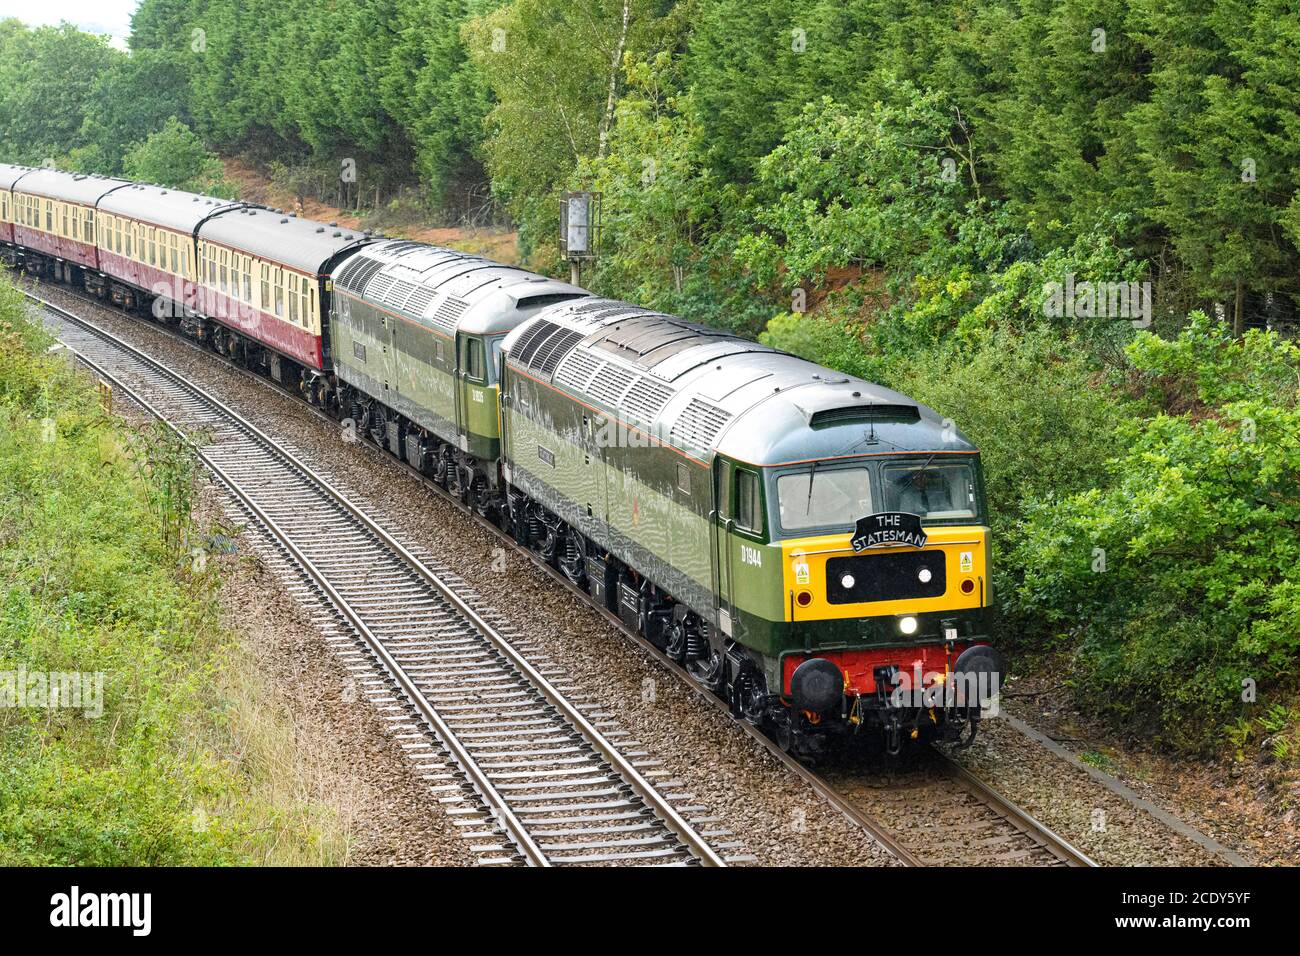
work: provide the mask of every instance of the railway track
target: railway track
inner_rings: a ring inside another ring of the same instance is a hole
[[[816,795],[883,846],[903,865],[982,865],[1093,866],[1097,864],[1035,818],[935,748],[925,759],[928,775],[901,773],[887,768],[870,778],[844,773],[819,773],[791,757],[760,729],[742,720],[736,724],[788,771],[803,781]],[[585,600],[585,595],[564,576],[419,472],[385,454],[384,461],[395,465],[501,540],[504,546],[526,558],[559,585]],[[691,680],[686,671],[645,638],[626,627],[616,615],[586,604],[664,667],[676,674],[706,705],[726,711],[726,704]],[[221,362],[267,388],[293,396],[285,390],[162,325],[151,323],[150,327]],[[45,308],[68,314],[29,292],[28,297]],[[303,404],[323,420],[335,424],[322,410]],[[952,826],[945,834],[935,826],[939,819]],[[103,304],[87,298],[85,302],[104,309]],[[69,315],[84,327],[87,323]]]
[[[312,470],[223,403],[121,339],[52,304],[37,299],[49,325],[68,349],[123,394],[185,438],[250,520],[270,534],[296,567],[303,584],[335,610],[339,625],[361,643],[428,738],[417,754],[479,859],[486,864],[659,864],[726,865],[695,824],[658,791],[637,768],[637,753],[623,753],[610,739],[621,732],[610,718],[589,717],[453,586]]]
[[[910,853],[924,865],[1071,867],[1091,867],[1096,865],[1090,858],[1035,819],[1032,815],[959,765],[936,747],[916,752],[909,761],[892,761],[866,776],[856,767],[829,766],[823,772],[823,778],[847,800],[871,804],[878,819],[897,831]]]

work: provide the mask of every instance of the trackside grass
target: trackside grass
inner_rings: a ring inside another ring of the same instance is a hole
[[[50,350],[51,340],[27,315],[22,297],[0,276],[0,865],[202,865],[345,862],[347,841],[337,812],[294,778],[300,768],[292,725],[236,637],[219,624],[219,563],[206,560],[190,511],[195,488],[192,457],[155,427],[134,428],[100,410],[93,383]]]

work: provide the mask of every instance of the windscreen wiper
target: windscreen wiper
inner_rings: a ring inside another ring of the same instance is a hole
[[[937,454],[935,451],[920,468],[910,474],[901,487],[907,487],[913,484],[916,478],[927,469],[932,462]]]
[[[812,465],[809,476],[809,487],[806,504],[805,513],[806,517],[810,515],[813,486],[815,480],[815,476],[820,460],[815,460]]]

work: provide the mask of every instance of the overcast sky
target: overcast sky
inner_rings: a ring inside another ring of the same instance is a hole
[[[55,25],[65,20],[88,32],[105,33],[124,41],[129,34],[130,17],[140,0],[0,0],[0,19],[14,17],[32,25]]]

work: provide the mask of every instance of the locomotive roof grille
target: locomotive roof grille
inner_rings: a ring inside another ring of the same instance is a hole
[[[570,353],[558,369],[553,378],[554,382],[568,387],[579,392],[585,392],[589,384],[604,362],[584,349],[577,349]]]
[[[622,404],[627,411],[648,423],[653,422],[666,403],[676,394],[673,389],[645,376],[640,376],[625,395]]]
[[[721,430],[732,417],[731,413],[694,397],[680,414],[671,429],[670,434],[702,450],[712,450],[714,441]]]
[[[361,294],[369,281],[382,266],[382,262],[363,255],[359,255],[350,260],[338,274],[335,281],[346,290],[356,293]]]
[[[365,293],[366,297],[372,300],[383,302],[388,292],[392,286],[395,280],[391,275],[383,274],[374,277],[365,287]]]
[[[436,291],[428,286],[417,286],[415,291],[411,293],[406,304],[406,311],[417,316],[422,316],[424,312],[432,301]]]
[[[550,334],[560,328],[556,323],[548,321],[541,321],[533,324],[526,329],[515,343],[512,352],[512,358],[523,365],[529,365],[532,356],[536,350],[536,344],[539,339]]]
[[[564,329],[552,334],[543,339],[539,339],[530,364],[538,373],[549,377],[555,371],[560,362],[584,337],[583,333],[573,330]]]
[[[394,309],[401,311],[407,311],[407,303],[415,291],[419,288],[416,284],[400,279],[394,279],[387,288],[382,296],[377,296],[383,303]]]
[[[920,410],[914,405],[892,404],[872,404],[826,409],[814,412],[809,416],[809,426],[814,429],[827,426],[857,422],[890,421],[912,423],[920,420]]]
[[[588,394],[612,407],[618,407],[629,386],[636,377],[636,373],[622,366],[612,363],[606,363],[597,373],[588,386]]]
[[[435,327],[449,334],[453,334],[459,320],[468,308],[469,304],[465,301],[453,296],[447,296],[435,312],[431,320]]]
[[[623,311],[630,315],[650,313],[649,310],[622,302],[606,299],[597,299],[577,307],[573,310],[575,314],[582,314],[607,311],[611,314],[616,314]]]

